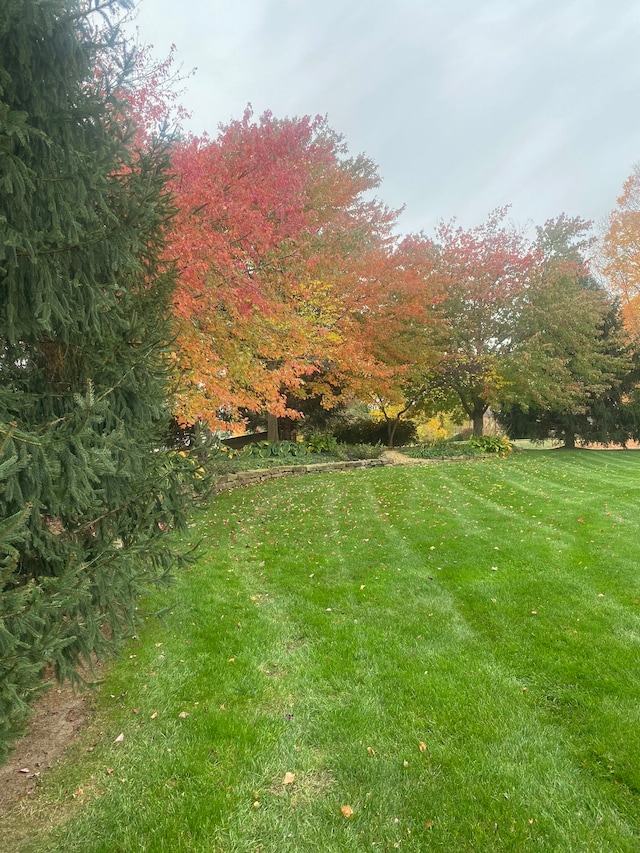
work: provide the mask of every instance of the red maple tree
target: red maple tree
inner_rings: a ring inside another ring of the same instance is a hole
[[[383,370],[369,338],[372,315],[380,315],[381,299],[379,293],[394,245],[393,228],[398,214],[367,195],[380,183],[375,165],[366,156],[348,157],[344,142],[321,117],[277,120],[268,112],[255,122],[249,109],[242,119],[222,128],[217,139],[191,138],[176,147],[174,189],[178,209],[169,252],[178,259],[179,285],[174,306],[180,332],[174,357],[185,390],[178,397],[178,418],[186,424],[203,419],[213,426],[242,423],[242,410],[294,417],[298,414],[287,403],[289,393],[320,393],[328,407],[334,402],[337,389],[353,388],[361,377]]]

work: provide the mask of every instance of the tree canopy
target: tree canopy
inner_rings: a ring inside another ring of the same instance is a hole
[[[605,443],[626,441],[630,435],[628,419],[626,428],[622,395],[631,389],[635,372],[632,354],[626,342],[618,304],[590,273],[588,253],[593,243],[589,236],[590,223],[580,219],[561,216],[537,228],[537,243],[540,253],[537,274],[527,295],[514,341],[513,381],[514,393],[501,408],[500,418],[514,437],[546,438],[552,436],[562,440],[566,447],[574,447],[577,438]]]
[[[441,310],[443,335],[439,360],[429,377],[431,391],[442,409],[459,409],[473,422],[475,435],[482,435],[484,413],[499,402],[508,379],[507,374],[515,329],[524,297],[531,277],[533,262],[532,250],[526,239],[514,228],[505,224],[506,208],[492,213],[485,223],[467,231],[453,222],[441,224],[435,235],[436,258],[434,273],[444,294]]]
[[[320,117],[278,120],[268,113],[255,122],[250,112],[221,130],[217,139],[189,139],[174,150],[174,188],[178,213],[168,252],[179,259],[179,284],[174,303],[180,330],[175,355],[176,367],[185,383],[177,411],[182,422],[206,420],[213,426],[240,422],[242,409],[296,417],[288,402],[288,394],[320,393],[330,406],[335,390],[379,370],[367,333],[390,297],[383,294],[396,214],[368,195],[380,182],[375,166],[366,156],[349,157],[343,142]]]
[[[603,271],[610,287],[620,298],[626,326],[630,334],[636,341],[640,339],[640,164],[637,164],[624,184],[623,191],[617,201],[616,208],[611,212],[603,242]]]

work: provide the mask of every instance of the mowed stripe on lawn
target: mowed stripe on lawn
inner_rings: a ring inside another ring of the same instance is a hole
[[[148,607],[173,603],[163,628],[153,618],[110,676],[101,700],[103,738],[72,779],[84,792],[74,815],[33,849],[219,851],[466,850],[638,850],[640,765],[638,649],[640,637],[640,555],[635,517],[640,481],[640,453],[536,453],[506,459],[361,471],[275,482],[217,497],[197,518],[188,540],[201,539],[198,561],[169,594],[155,597]],[[64,798],[52,779],[48,796]],[[126,734],[123,744],[111,743],[120,729]]]

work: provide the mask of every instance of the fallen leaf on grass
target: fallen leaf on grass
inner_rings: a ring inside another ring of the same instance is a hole
[[[183,711],[178,714],[179,718],[184,719],[189,716],[189,713],[185,711]]]
[[[348,818],[347,819],[352,817],[353,815],[353,810],[351,806],[349,805],[345,805],[341,806],[341,812],[343,816],[343,817]]]
[[[156,711],[154,711],[151,716],[150,718],[152,719],[156,719],[158,716],[158,712]]]
[[[419,745],[420,752],[425,752],[427,751],[427,747],[425,742],[421,741],[420,740]]]
[[[122,732],[115,738],[114,743],[120,743],[124,741],[124,733]]]
[[[369,755],[373,756],[375,755],[375,751],[371,746],[367,747],[367,751]]]
[[[287,772],[284,777],[283,780],[282,784],[285,786],[289,785],[293,783],[295,779],[295,774],[291,773],[292,772]]]

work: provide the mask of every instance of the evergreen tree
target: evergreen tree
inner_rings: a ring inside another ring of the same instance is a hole
[[[132,629],[138,596],[150,583],[166,578],[175,557],[163,540],[165,530],[183,521],[182,479],[170,453],[161,444],[169,423],[168,321],[174,276],[162,261],[164,228],[173,211],[166,187],[168,140],[148,138],[143,150],[136,147],[134,127],[114,92],[126,90],[127,58],[117,53],[118,30],[108,19],[122,4],[107,0],[0,0],[0,539],[0,757],[7,737],[25,717],[28,699],[39,686],[44,665],[53,664],[58,678],[77,678],[76,667]],[[122,69],[122,79],[114,81],[95,73],[99,57],[106,67]],[[107,22],[95,28],[95,11]]]

